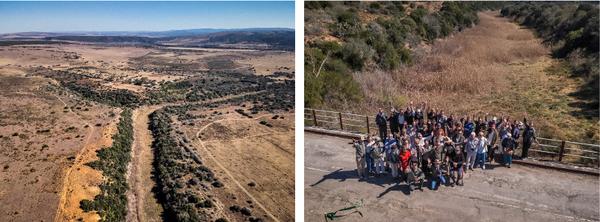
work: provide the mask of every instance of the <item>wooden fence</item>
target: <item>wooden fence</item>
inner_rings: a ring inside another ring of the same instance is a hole
[[[540,160],[545,160],[562,162],[598,168],[600,167],[600,144],[593,144],[569,141],[537,137],[539,144],[534,144],[529,150],[529,155]],[[363,115],[324,110],[305,108],[304,113],[304,122],[305,126],[313,126],[327,129],[331,129],[366,134],[378,134],[378,129],[374,120],[374,114],[372,117]]]

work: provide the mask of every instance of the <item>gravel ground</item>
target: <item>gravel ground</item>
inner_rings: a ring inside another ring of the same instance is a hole
[[[489,167],[485,170],[477,169],[465,177],[465,187],[441,187],[437,192],[426,188],[422,191],[410,191],[405,183],[398,183],[387,176],[359,181],[356,174],[353,149],[349,139],[305,133],[305,221],[324,221],[324,213],[341,209],[361,200],[364,204],[359,210],[364,216],[355,213],[338,219],[342,221],[492,221],[600,221],[600,211],[599,206],[600,196],[599,177],[582,175],[517,165],[509,169],[497,165]]]

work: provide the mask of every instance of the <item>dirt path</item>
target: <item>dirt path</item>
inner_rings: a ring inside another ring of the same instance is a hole
[[[152,178],[152,164],[154,160],[151,147],[152,141],[152,137],[151,132],[148,128],[150,114],[163,106],[145,106],[134,110],[132,116],[133,120],[134,138],[133,146],[131,151],[132,159],[128,167],[128,171],[127,178],[130,188],[127,193],[128,205],[127,221],[146,221],[151,222],[158,221],[162,221],[161,214],[163,211],[162,207],[152,192],[152,188],[155,187],[155,182]]]
[[[225,179],[224,183],[229,184],[231,191],[239,195],[246,196],[264,212],[264,216],[271,221],[286,221],[294,218],[289,208],[293,208],[293,196],[291,196],[291,206],[287,206],[290,199],[289,190],[293,193],[293,179],[291,184],[287,184],[287,173],[291,170],[286,168],[286,162],[291,161],[292,166],[294,157],[293,150],[287,150],[284,143],[282,147],[270,139],[285,143],[285,139],[290,133],[278,132],[267,127],[262,126],[253,130],[250,134],[240,138],[224,139],[210,139],[212,135],[199,137],[212,126],[219,123],[222,127],[231,127],[234,122],[237,127],[257,125],[258,121],[263,118],[273,116],[273,113],[250,118],[229,118],[212,121],[201,127],[196,129],[194,144],[203,157],[208,156],[208,165],[214,165],[214,172],[220,172]],[[254,181],[259,184],[259,188],[250,188],[245,185],[250,181]],[[251,147],[260,148],[250,153],[246,150]],[[261,159],[268,155],[268,159]],[[240,129],[235,127],[230,130]],[[240,164],[245,167],[240,168]]]
[[[134,132],[134,140],[131,151],[131,160],[128,167],[128,171],[126,176],[129,186],[129,190],[125,193],[128,199],[127,214],[127,221],[139,221],[144,222],[163,221],[161,216],[163,209],[152,190],[155,186],[155,182],[152,176],[154,158],[151,145],[153,140],[151,131],[148,128],[150,114],[155,111],[166,106],[175,105],[181,105],[184,103],[169,103],[165,104],[150,106],[143,106],[134,110],[132,115]],[[234,98],[253,94],[261,92],[254,92],[235,96],[231,96],[202,102],[188,104],[202,104],[216,102]]]
[[[112,143],[112,136],[116,130],[116,122],[103,127],[100,136],[93,139],[96,129],[89,123],[84,121],[84,124],[89,125],[88,131],[83,148],[79,152],[76,156],[74,164],[70,167],[66,169],[62,186],[59,203],[54,221],[73,221],[81,219],[85,221],[97,221],[100,219],[98,214],[94,212],[84,212],[80,207],[80,201],[86,199],[93,199],[100,191],[98,186],[102,181],[102,173],[84,164],[97,160],[96,151],[104,147],[109,147]],[[58,97],[56,98],[67,107],[68,105]],[[74,113],[73,109],[69,108],[70,112]]]

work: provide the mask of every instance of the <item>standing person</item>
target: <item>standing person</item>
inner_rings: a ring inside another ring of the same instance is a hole
[[[390,116],[387,120],[388,120],[390,127],[391,133],[394,134],[398,133],[399,131],[399,124],[398,120],[399,114],[396,110],[395,108],[392,108]]]
[[[457,127],[456,132],[452,138],[453,143],[454,142],[456,150],[457,149],[461,149],[459,150],[463,151],[463,156],[465,152],[464,150],[464,146],[466,142],[466,140],[463,134],[463,132],[461,128],[459,127]]]
[[[429,121],[436,122],[437,120],[435,119],[436,115],[436,111],[435,108],[431,108],[427,115],[427,120]]]
[[[356,160],[358,177],[362,179],[363,178],[365,177],[365,171],[366,163],[365,154],[366,156],[365,144],[366,140],[365,140],[364,136],[361,136],[360,140],[356,139],[353,139],[353,146],[355,149]]]
[[[400,161],[400,151],[396,142],[395,144],[391,145],[391,150],[389,159],[391,164],[390,169],[391,167],[392,176],[394,179],[398,177],[398,172]]]
[[[397,140],[395,139],[393,134],[389,134],[387,139],[385,140],[384,147],[385,158],[387,166],[386,167],[386,171],[390,172],[391,170],[391,165],[392,165],[390,161],[391,149],[391,147],[392,145],[397,143]]]
[[[526,126],[523,134],[523,148],[521,157],[524,159],[528,158],[528,151],[534,141],[537,144],[539,144],[537,140],[535,128],[533,126],[533,122],[526,122]]]
[[[514,149],[517,149],[519,144],[518,143],[519,138],[520,138],[522,123],[518,122],[520,121],[515,120],[514,123],[513,129],[511,134],[514,141]]]
[[[442,161],[443,159],[443,165],[445,169],[446,173],[450,174],[451,165],[451,161],[455,154],[456,154],[455,147],[453,143],[450,139],[446,137],[445,140],[443,147],[443,156]]]
[[[471,117],[467,117],[465,123],[463,124],[463,128],[465,135],[465,137],[469,136],[473,131],[474,133],[475,128],[475,124],[471,121]]]
[[[497,146],[496,144],[498,140],[499,134],[498,136],[498,132],[496,129],[496,125],[494,124],[492,124],[487,133],[487,138],[488,146],[487,144],[488,155],[490,163],[493,163],[494,161],[495,151]]]
[[[502,141],[501,143],[503,152],[503,163],[506,167],[510,168],[510,166],[512,163],[512,155],[515,148],[515,141],[510,133],[508,133]]]
[[[397,119],[400,133],[403,134],[405,133],[405,123],[404,110],[401,109],[399,113],[398,112],[398,116]]]
[[[487,157],[486,159],[487,147],[488,143],[486,138],[485,137],[483,132],[480,132],[478,140],[476,152],[477,152],[476,157],[476,166],[479,166],[480,163],[483,170],[485,170],[485,164]]]
[[[367,177],[372,173],[374,173],[374,160],[372,157],[371,152],[373,151],[376,141],[374,136],[370,136],[372,137],[369,137],[366,146],[366,155],[367,173]]]
[[[400,152],[400,164],[402,175],[403,180],[407,179],[407,176],[406,178],[409,168],[409,164],[411,157],[411,155],[408,142],[404,142],[402,148]]]
[[[416,161],[412,161],[411,164],[409,176],[408,181],[410,191],[414,191],[414,185],[418,183],[418,189],[422,191],[423,191],[422,187],[423,185],[425,176],[423,171],[420,169],[418,165],[419,165]]]
[[[456,149],[456,151],[451,160],[452,166],[451,168],[452,172],[452,177],[450,177],[454,180],[453,183],[459,186],[464,186],[463,175],[464,170],[463,169],[464,157],[461,150],[460,149]]]
[[[415,115],[415,111],[412,106],[412,101],[411,104],[407,109],[405,112],[405,119],[407,125],[412,126],[414,121]]]
[[[371,153],[371,156],[373,160],[374,164],[374,168],[376,176],[380,176],[383,172],[384,168],[384,161],[383,148],[382,143],[378,141],[373,145],[373,149]]]
[[[477,138],[476,137],[475,132],[472,132],[467,140],[465,145],[465,149],[467,153],[467,167],[472,170],[473,170],[476,158],[476,152],[477,146],[479,142]]]
[[[378,127],[379,131],[379,135],[381,139],[385,138],[385,136],[387,133],[387,119],[385,114],[382,109],[379,109],[379,111],[377,115],[376,116],[376,124]]]

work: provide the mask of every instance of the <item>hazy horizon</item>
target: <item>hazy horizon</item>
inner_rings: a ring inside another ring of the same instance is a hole
[[[0,24],[0,34],[7,34],[27,32],[51,32],[55,33],[66,32],[162,32],[179,30],[202,29],[268,29],[275,28],[294,29],[294,2],[285,2],[279,1],[277,2],[0,2],[0,20],[5,21]]]

